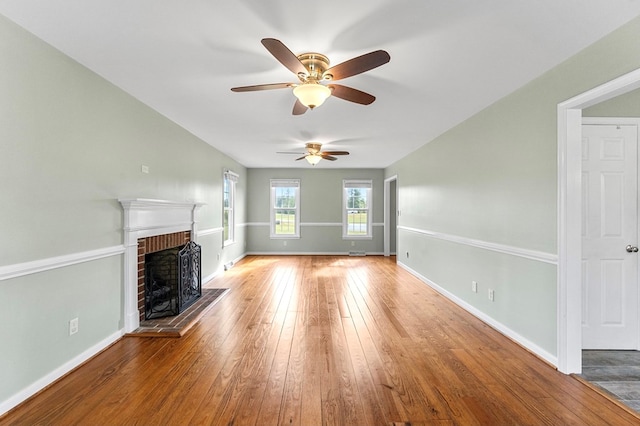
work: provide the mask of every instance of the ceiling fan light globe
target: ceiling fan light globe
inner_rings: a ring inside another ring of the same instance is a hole
[[[294,94],[302,104],[311,109],[320,106],[331,94],[331,90],[326,86],[316,83],[307,83],[295,87],[293,90]]]
[[[322,158],[320,155],[312,154],[313,155],[308,155],[305,157],[308,163],[314,166],[318,163],[319,163]]]

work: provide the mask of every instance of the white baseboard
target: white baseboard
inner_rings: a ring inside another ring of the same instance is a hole
[[[7,412],[56,381],[105,349],[121,338],[124,334],[124,330],[119,330],[70,360],[6,400],[0,402],[0,416]]]
[[[441,294],[488,325],[522,346],[534,354],[557,368],[558,364],[558,358],[544,349],[527,339],[503,324],[497,321],[442,287],[417,272],[401,262],[397,261],[398,265],[412,274]]]
[[[203,288],[205,284],[212,280],[223,272],[224,272],[224,270],[222,266],[221,266],[218,268],[211,274],[202,278],[202,282]]]
[[[235,264],[237,263],[245,257],[247,256],[247,253],[245,253],[241,255],[240,256],[233,260],[234,265]]]
[[[220,275],[225,272],[224,265],[221,264],[213,273],[208,275],[208,276],[202,278],[202,282],[203,284],[207,283],[212,280],[219,275]],[[232,261],[234,265],[245,257],[246,257],[247,254],[243,254],[238,257]]]

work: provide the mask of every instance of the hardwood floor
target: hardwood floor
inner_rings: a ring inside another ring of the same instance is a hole
[[[640,420],[574,378],[561,373],[461,309],[399,267],[390,258],[378,257],[288,256],[250,256],[206,286],[231,289],[183,338],[124,338],[35,397],[0,418],[0,425],[201,425],[282,425],[389,425],[393,424],[430,425],[638,425]]]

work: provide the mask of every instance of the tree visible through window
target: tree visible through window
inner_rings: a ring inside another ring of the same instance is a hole
[[[299,180],[277,180],[271,180],[271,200],[272,204],[271,223],[271,237],[299,237]]]
[[[367,226],[368,222],[367,217],[368,213],[367,206],[366,192],[359,188],[349,188],[347,191],[347,220],[348,226],[347,235],[367,235]]]
[[[371,219],[370,215],[371,195],[371,180],[360,181],[354,180],[343,180],[344,192],[344,204],[343,227],[343,237],[349,238],[366,237],[371,237]]]

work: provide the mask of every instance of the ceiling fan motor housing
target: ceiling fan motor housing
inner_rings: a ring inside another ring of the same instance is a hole
[[[296,56],[309,72],[309,75],[302,75],[298,74],[298,76],[302,82],[313,81],[318,81],[324,79],[329,80],[332,78],[331,74],[323,75],[329,69],[330,61],[326,56],[318,53],[309,52]]]
[[[323,146],[319,143],[307,143],[306,146],[307,152],[310,154],[316,154],[320,152],[321,150],[321,146]]]

